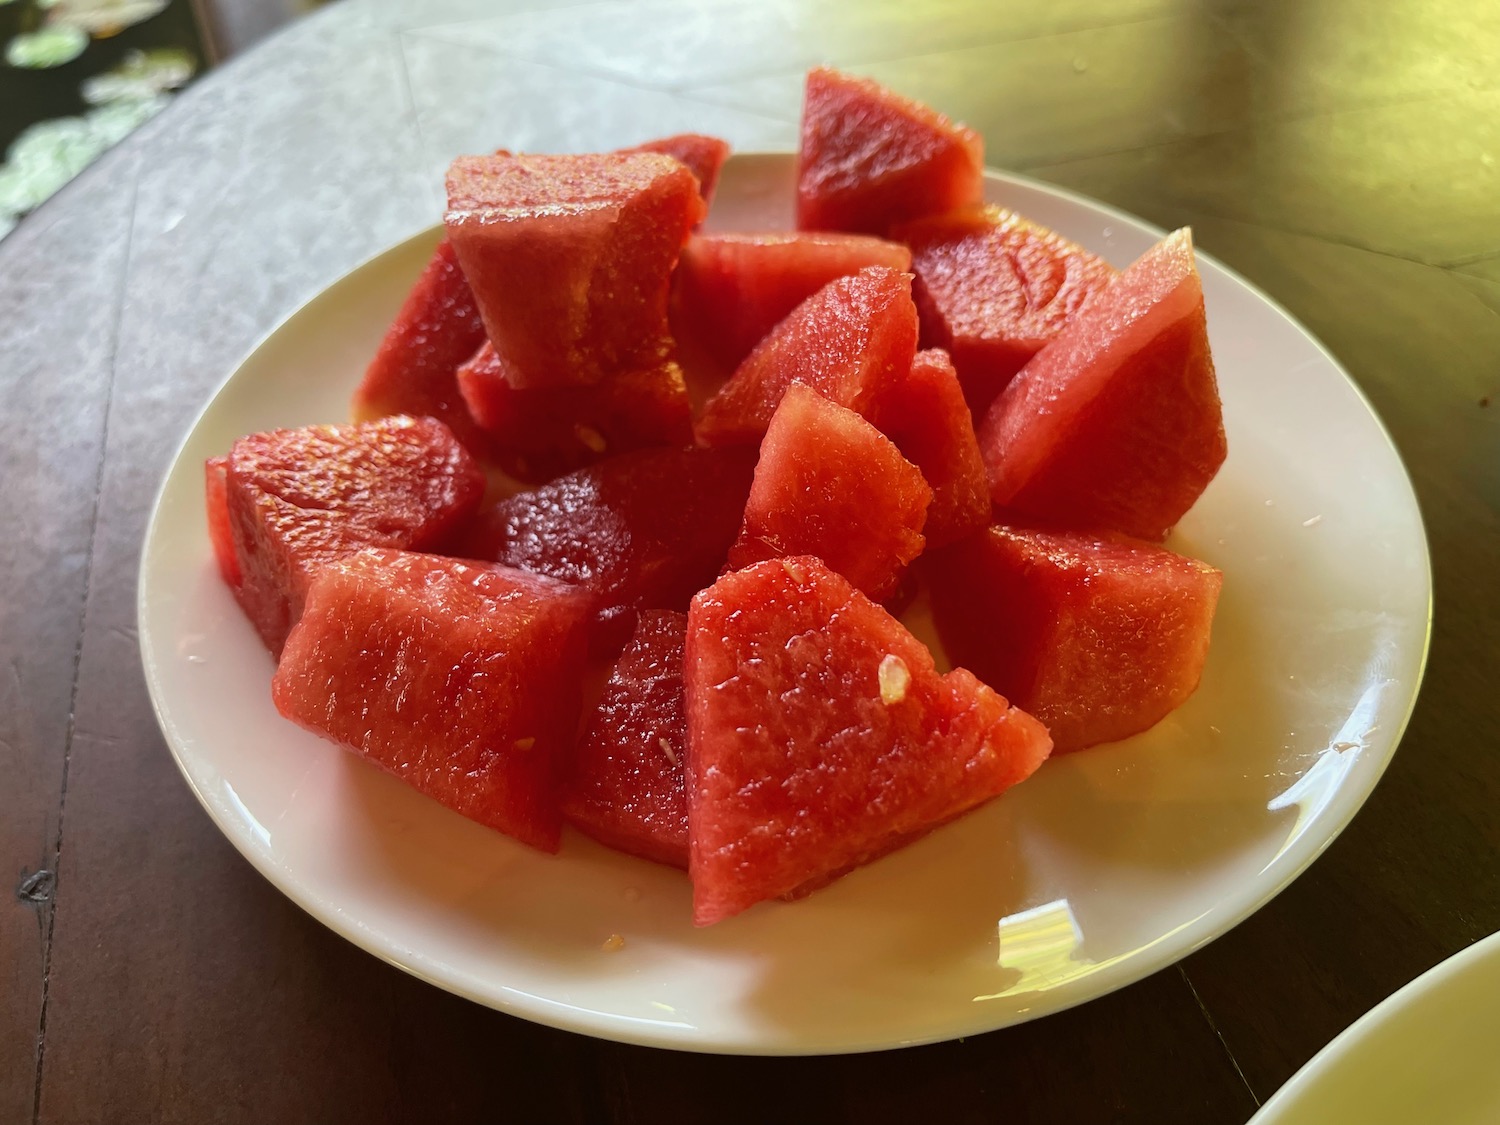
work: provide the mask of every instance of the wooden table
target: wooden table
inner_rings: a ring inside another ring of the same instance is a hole
[[[14,890],[0,909],[0,1122],[126,1122],[767,1121],[983,1121],[1241,1122],[1338,1030],[1419,972],[1500,926],[1500,744],[1492,699],[1500,658],[1500,7],[1461,0],[1069,0],[1028,3],[748,0],[586,6],[349,0],[300,23],[209,78],[0,242],[0,528],[0,856]],[[586,149],[691,127],[754,149],[792,144],[801,69],[819,59],[847,66],[939,105],[983,131],[991,161],[1100,198],[1169,227],[1191,222],[1200,244],[1277,297],[1341,358],[1385,420],[1416,482],[1432,547],[1438,612],[1426,685],[1399,754],[1363,812],[1312,868],[1256,916],[1182,964],[1081,1008],[1001,1033],[884,1055],[792,1060],[700,1057],[594,1041],[489,1012],[402,975],[336,937],[272,889],[220,836],[181,781],[156,726],[142,681],[135,634],[136,563],[148,506],[175,444],[212,388],[271,326],[358,261],[434,219],[442,169],[453,154],[495,147]]]

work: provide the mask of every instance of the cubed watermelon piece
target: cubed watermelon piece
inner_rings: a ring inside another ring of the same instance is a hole
[[[979,202],[982,198],[983,142],[978,132],[955,123],[924,104],[894,93],[872,80],[821,67],[810,71],[806,80],[797,178],[797,225],[800,229],[842,230],[883,235],[900,222]]]
[[[882,396],[910,370],[917,342],[917,315],[910,296],[911,276],[885,267],[866,267],[854,275],[835,279],[801,304],[758,345],[702,410],[696,429],[699,442],[708,445],[759,443],[788,385],[802,381],[832,401],[868,417],[875,411]]]
[[[909,376],[890,391],[875,420],[880,429],[894,441],[901,454],[919,468],[933,492],[923,531],[928,548],[945,546],[989,524],[991,508],[986,472],[969,410],[952,363],[942,349],[928,349],[916,354]]]
[[[992,404],[978,435],[989,473],[994,504],[1026,520],[1079,529],[1108,529],[1145,539],[1162,540],[1212,480],[1227,454],[1221,407],[1209,344],[1202,288],[1194,262],[1191,234],[1184,228],[1158,244],[1072,318],[1053,341],[1041,350]]]
[[[483,473],[446,427],[436,419],[396,416],[370,422],[272,431],[238,439],[228,456],[224,482],[233,547],[242,580],[232,589],[271,652],[279,653],[288,632],[300,617],[307,590],[318,570],[329,562],[366,546],[440,551],[478,506],[486,485]]]
[[[689,614],[684,670],[688,741],[686,769],[695,923],[715,923],[763,900],[806,892],[957,817],[1028,777],[1048,755],[1051,743],[1044,727],[961,669],[940,676],[926,647],[893,618],[814,557],[804,556],[770,561],[730,573],[694,598]]]
[[[1145,542],[1118,535],[1038,531],[996,525],[962,543],[923,558],[935,619],[948,656],[1048,725],[1058,754],[1124,738],[1150,728],[1182,703],[1196,690],[1205,661],[1222,574],[1211,566]]]
[[[487,333],[517,387],[534,388],[596,383],[610,373],[654,368],[669,357],[672,346],[667,317],[671,273],[687,235],[705,213],[695,177],[682,163],[658,153],[460,157],[448,169],[447,229],[482,316]]]
[[[352,409],[354,421],[367,421],[393,415],[426,416],[440,419],[475,456],[484,456],[485,443],[460,396],[454,373],[485,340],[485,328],[450,241],[441,241],[386,333],[353,398]]]
[[[271,688],[280,714],[362,755],[452,810],[545,851],[556,852],[560,839],[559,770],[576,728],[588,607],[582,593],[562,582],[509,568],[386,549],[367,549],[325,566],[309,587],[304,615],[289,636]]]
[[[903,245],[864,235],[811,232],[698,235],[690,238],[683,251],[676,274],[674,323],[679,340],[690,334],[701,349],[732,371],[772,329],[809,297],[838,277],[851,275],[868,266],[881,266],[898,271],[910,270],[911,252]]]
[[[890,440],[861,416],[828,400],[803,383],[793,383],[782,398],[763,441],[745,509],[743,527],[727,558],[729,567],[737,569],[765,559],[794,555],[815,555],[877,602],[894,593],[905,566],[923,550],[922,528],[933,493],[918,468],[905,459]]]
[[[224,582],[232,588],[237,588],[243,580],[235,551],[232,525],[229,513],[227,484],[228,456],[209,458],[205,464],[206,515],[211,544],[219,571]]]
[[[911,247],[916,278],[913,293],[921,321],[923,344],[949,351],[972,410],[978,418],[1026,362],[1053,338],[1086,301],[1108,287],[1119,274],[1107,262],[1051,231],[999,207],[971,207],[905,224],[894,233]]]
[[[698,182],[700,195],[706,208],[711,204],[721,169],[731,150],[729,143],[719,138],[702,134],[686,133],[662,138],[619,150],[625,153],[645,152],[663,154],[674,158],[688,167]]]
[[[559,478],[539,488],[507,498],[479,513],[461,550],[474,558],[491,559],[583,585],[593,594],[603,627],[595,646],[604,650],[627,639],[639,607],[685,610],[691,595],[714,580],[738,531],[755,464],[753,450],[660,449],[624,454]]]
[[[601,700],[577,746],[563,802],[565,819],[595,839],[620,851],[686,869],[688,862],[688,823],[683,760],[686,753],[686,721],[683,706],[683,656],[687,618],[681,612],[648,610],[641,614],[633,636],[612,669]]]
[[[615,454],[653,446],[680,446],[692,442],[691,406],[681,370],[670,361],[648,369],[614,373],[594,385],[520,389],[513,386],[495,349],[487,341],[457,373],[457,383],[465,403],[487,440],[490,457],[515,478],[529,482],[541,482]]]

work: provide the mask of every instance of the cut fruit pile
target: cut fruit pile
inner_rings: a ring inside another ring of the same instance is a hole
[[[566,822],[611,848],[688,870],[697,925],[712,924],[769,899],[796,899],[968,812],[1030,776],[1047,757],[1142,733],[1191,696],[1204,666],[1221,574],[1159,545],[1216,474],[1227,450],[1190,234],[1174,233],[1122,272],[1050,231],[984,201],[979,135],[867,80],[820,68],[807,77],[794,232],[698,233],[729,147],[715,138],[685,134],[606,154],[461,156],[449,169],[446,231],[354,393],[353,423],[247,435],[205,466],[209,530],[221,574],[278,663],[271,690],[280,713],[377,764],[453,810],[544,851],[558,851]],[[897,616],[923,587],[953,671],[945,672]]]

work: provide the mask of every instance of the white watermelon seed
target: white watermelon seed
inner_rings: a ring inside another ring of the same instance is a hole
[[[878,676],[881,698],[886,705],[893,705],[902,701],[906,696],[910,680],[909,670],[903,659],[893,654],[887,654],[881,661],[878,668]]]
[[[575,436],[586,447],[595,454],[601,454],[606,451],[607,445],[605,438],[595,429],[581,424],[574,427]]]

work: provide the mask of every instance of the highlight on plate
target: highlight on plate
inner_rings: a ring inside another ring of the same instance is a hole
[[[1160,545],[1225,460],[1224,429],[1190,232],[1173,233],[1122,271],[1022,216],[982,203],[982,138],[930,108],[862,79],[821,67],[807,75],[794,230],[700,234],[729,145],[688,134],[608,153],[463,155],[448,170],[446,234],[412,288],[354,394],[351,421],[247,435],[205,465],[209,532],[222,577],[278,663],[270,690],[281,714],[382,767],[452,810],[546,852],[560,849],[565,821],[612,848],[687,870],[697,924],[713,924],[766,900],[800,898],[1021,784],[1049,758],[1146,731],[1195,691],[1207,654],[1221,573]],[[930,606],[947,661],[941,665],[900,618],[919,594]]]

